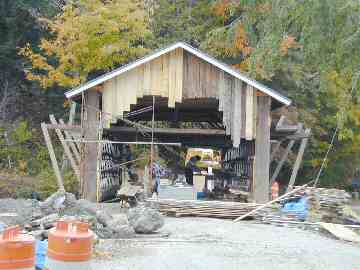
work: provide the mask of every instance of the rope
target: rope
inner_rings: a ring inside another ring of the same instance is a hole
[[[332,137],[330,144],[324,157],[320,168],[316,177],[314,181],[314,185],[312,186],[316,187],[319,181],[321,175],[325,167],[326,162],[328,158],[328,156],[333,147],[335,139],[340,128],[341,120],[343,119],[344,115],[344,111],[341,112],[341,117],[338,119],[336,128]],[[360,73],[360,72],[357,72],[354,77],[352,83],[352,88],[350,94],[350,96],[352,96],[354,92]]]

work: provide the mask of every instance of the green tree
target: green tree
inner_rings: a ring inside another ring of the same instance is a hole
[[[257,1],[245,0],[239,2],[222,0],[217,2],[223,12],[218,14],[224,21],[223,25],[209,32],[206,40],[202,43],[202,47],[219,57],[227,60],[243,71],[269,85],[279,89],[286,89],[286,94],[294,100],[299,111],[301,120],[313,130],[313,137],[311,148],[306,151],[305,168],[300,176],[305,182],[314,176],[329,145],[330,140],[336,126],[339,122],[341,127],[333,152],[330,157],[323,181],[324,184],[344,183],[352,174],[356,167],[360,166],[359,143],[360,134],[359,117],[360,82],[358,78],[360,67],[359,27],[360,21],[359,12],[360,6],[359,2],[351,0],[339,1],[299,1],[293,0],[287,1],[279,0],[275,1],[261,0]]]
[[[218,24],[222,20],[218,17],[214,16],[213,9],[212,0],[152,0],[154,1],[149,1],[148,8],[151,19],[151,29],[154,34],[155,43],[154,47],[162,47],[171,43],[182,41],[188,42],[194,46],[198,47],[205,38],[208,31]]]

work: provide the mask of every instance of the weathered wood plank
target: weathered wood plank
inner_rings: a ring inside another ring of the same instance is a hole
[[[46,124],[45,123],[41,123],[41,127],[44,137],[46,145],[47,146],[50,157],[50,158],[54,171],[57,181],[57,183],[59,190],[64,191],[66,191],[65,190],[62,177],[60,171],[57,160],[55,154],[55,153]]]
[[[275,146],[274,146],[272,151],[271,152],[270,161],[272,162],[274,160],[277,153],[280,148],[281,144],[281,141],[277,141],[276,143],[275,141]]]
[[[169,88],[168,99],[169,97],[168,103],[169,107],[175,107],[175,103],[176,95],[175,90],[176,92],[176,64],[177,66],[176,59],[176,53],[177,52],[174,51],[170,52],[169,67]]]
[[[83,197],[89,201],[96,202],[97,192],[97,167],[98,143],[86,143],[84,145],[83,168],[84,168],[81,172],[81,177],[83,185]],[[84,110],[86,110],[86,117],[83,122],[84,130],[84,140],[98,140],[98,124],[99,120],[97,111],[88,107]],[[86,104],[92,107],[99,108],[99,97],[96,92],[90,90],[85,93]],[[97,125],[94,124],[97,123]]]
[[[176,84],[175,101],[179,103],[182,101],[183,83],[183,72],[184,74],[183,65],[183,50],[182,48],[178,48],[177,50],[176,48]]]
[[[287,191],[288,192],[290,191],[295,183],[296,177],[301,164],[301,163],[305,149],[308,142],[309,137],[302,138],[298,154],[294,164],[293,170],[291,175]],[[309,129],[309,128],[305,130],[305,134],[310,137],[311,129]]]
[[[78,165],[75,160],[71,151],[67,143],[67,142],[64,141],[65,139],[62,133],[59,129],[55,129],[55,131],[64,149],[64,151],[67,157],[70,162],[71,166],[75,173],[75,174],[80,181],[80,173]],[[53,124],[58,124],[54,116],[55,115],[49,115],[50,121]]]
[[[254,101],[255,103],[254,96],[254,90],[252,86],[251,85],[247,85],[246,94],[246,120],[245,136],[246,140],[251,140],[255,137],[253,135],[254,127]]]
[[[192,135],[190,134],[207,135],[225,135],[225,131],[222,129],[211,129],[191,128],[154,128],[154,133],[157,134],[179,134],[179,135],[183,134],[187,134]],[[114,126],[109,129],[112,132],[127,132],[134,133],[138,130],[136,128],[130,127]]]
[[[151,69],[151,62],[148,62],[144,64],[144,71],[143,88],[143,95],[151,95],[151,85],[152,77],[151,79],[152,74]]]
[[[169,92],[169,54],[166,54],[162,56],[162,65],[161,84],[161,96],[163,97],[167,97]]]
[[[295,140],[290,140],[290,141],[287,146],[284,153],[283,153],[282,157],[275,170],[271,178],[270,183],[271,184],[275,181],[285,162],[295,142]]]
[[[79,163],[80,165],[81,159],[80,154],[78,149],[75,143],[73,142],[69,142],[70,147],[75,156],[78,165]],[[75,139],[69,131],[64,130],[65,138],[68,139],[73,140]],[[63,119],[59,119],[59,123],[63,125],[65,125]]]
[[[241,103],[243,102],[241,101],[242,95],[242,83],[240,80],[234,79],[234,83],[233,110],[232,132],[233,146],[235,147],[239,147],[241,140],[241,136],[242,118],[241,111],[242,113]]]
[[[255,142],[255,155],[254,178],[254,183],[253,188],[254,198],[257,203],[263,203],[268,201],[269,197],[269,180],[270,158],[270,127],[271,121],[270,116],[271,102],[271,98],[267,96],[262,97],[258,97],[258,105],[257,136]]]

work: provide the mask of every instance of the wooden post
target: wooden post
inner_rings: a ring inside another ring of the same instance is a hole
[[[270,185],[275,181],[278,175],[281,170],[283,165],[287,158],[289,153],[291,150],[295,142],[295,140],[291,140],[288,144],[286,149],[283,155],[274,172],[271,178]]]
[[[41,127],[44,137],[46,145],[47,146],[51,161],[55,174],[57,181],[58,186],[60,191],[65,191],[65,190],[59,167],[57,162],[53,146],[51,142],[51,141],[48,130],[45,123],[41,123]]]
[[[100,143],[98,147],[97,162],[97,166],[96,171],[97,169],[96,180],[97,184],[96,193],[97,198],[96,201],[99,202],[101,198],[101,192],[100,188],[101,184],[101,171],[102,153],[102,149],[103,145],[101,144]],[[98,136],[98,140],[101,141],[103,137],[103,128],[102,120],[103,120],[102,116],[102,112],[99,112],[99,121]]]
[[[81,171],[81,177],[83,185],[83,198],[95,203],[97,199],[97,163],[98,149],[99,143],[83,143],[83,168]],[[85,140],[94,140],[98,141],[98,111],[94,108],[99,108],[99,97],[97,92],[90,89],[84,95],[84,102],[83,121],[82,125],[83,129],[83,135]]]
[[[257,96],[258,101],[257,114],[258,117],[256,125],[255,155],[254,174],[253,194],[254,200],[258,203],[264,203],[268,201],[269,197],[269,180],[270,158],[270,127],[271,121],[270,117],[271,101],[271,97],[267,96]]]
[[[63,135],[61,131],[59,129],[55,129],[55,131],[64,149],[64,151],[66,155],[70,162],[71,166],[73,169],[78,179],[80,179],[80,175],[78,166],[75,161],[71,152],[68,146],[67,142],[63,141],[65,140]],[[50,122],[53,124],[58,124],[54,116],[55,115],[50,115]]]
[[[155,96],[153,96],[152,109],[152,123],[151,140],[150,158],[150,180],[151,186],[150,184],[150,189],[151,191],[152,187],[154,177],[153,173],[154,169],[153,161],[154,163],[154,130],[155,112]]]
[[[295,182],[296,178],[303,156],[308,140],[309,137],[312,130],[309,128],[305,130],[305,135],[306,137],[301,140],[301,143],[297,157],[295,162],[294,165],[292,173],[287,190],[288,193],[292,188]]]

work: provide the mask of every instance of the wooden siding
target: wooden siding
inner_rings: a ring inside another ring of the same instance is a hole
[[[182,102],[183,76],[183,49],[177,49],[167,54],[155,59],[105,82],[104,84],[103,97],[103,105],[104,111],[110,113],[114,116],[112,120],[115,122],[117,117],[121,117],[125,111],[130,111],[130,105],[137,103],[137,98],[150,95],[168,97],[169,99],[168,103],[169,107],[175,107],[175,102]]]
[[[114,115],[112,121],[115,122],[117,118],[122,117],[124,112],[130,111],[130,106],[136,104],[138,98],[151,95],[164,97],[168,98],[168,106],[174,108],[176,103],[180,103],[187,99],[217,98],[219,102],[219,111],[223,112],[223,123],[225,127],[227,135],[231,135],[235,147],[239,146],[241,138],[248,140],[253,140],[256,136],[256,126],[258,95],[256,89],[242,81],[226,73],[217,67],[208,63],[201,59],[179,48],[141,65],[105,82],[103,93],[103,110]]]

